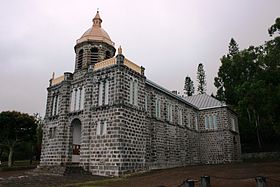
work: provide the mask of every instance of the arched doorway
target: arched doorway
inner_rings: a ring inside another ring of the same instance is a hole
[[[80,153],[81,137],[81,121],[79,119],[75,119],[71,122],[71,126],[72,132],[71,131],[72,137],[72,163],[79,163],[80,159]]]

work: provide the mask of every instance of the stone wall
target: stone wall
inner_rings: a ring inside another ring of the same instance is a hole
[[[137,171],[159,168],[165,168],[204,163],[209,164],[230,162],[240,160],[240,141],[236,114],[226,107],[222,107],[204,110],[200,110],[186,102],[181,98],[148,83],[144,75],[136,72],[122,64],[122,56],[118,56],[116,65],[94,71],[92,69],[77,71],[59,84],[48,88],[48,93],[45,122],[43,129],[43,138],[41,166],[64,165],[72,162],[72,130],[71,124],[75,119],[79,119],[81,123],[81,132],[80,165],[87,171],[97,175],[112,176],[117,176]],[[70,102],[71,90],[78,85],[83,85],[85,89],[84,110],[70,112]],[[108,104],[99,105],[99,83],[107,79],[109,83]],[[215,114],[217,118],[217,129],[205,129],[205,115]],[[51,115],[53,93],[60,95],[59,110],[57,115]],[[131,80],[137,80],[137,96],[136,103],[131,103]],[[105,121],[107,125],[107,132],[102,135],[97,135],[97,125]],[[156,100],[160,102],[160,115],[156,114]],[[55,135],[50,136],[50,129],[55,128]],[[182,124],[180,115],[179,111],[182,111]],[[169,116],[172,110],[172,120]],[[236,127],[232,128],[234,122]]]

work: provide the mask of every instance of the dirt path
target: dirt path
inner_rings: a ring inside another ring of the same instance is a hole
[[[33,176],[25,174],[26,171],[18,171],[0,172],[0,186],[54,186],[95,186],[118,187],[178,187],[185,179],[194,179],[198,181],[202,175],[206,175],[210,176],[211,182],[211,187],[246,187],[255,187],[255,176],[263,176],[267,177],[268,187],[280,187],[280,161],[274,161],[272,162],[264,162],[242,163],[227,165],[192,166],[154,171],[146,173],[128,177],[108,179],[105,179],[101,177],[93,176],[70,175],[64,176]],[[199,182],[194,185],[199,187]]]

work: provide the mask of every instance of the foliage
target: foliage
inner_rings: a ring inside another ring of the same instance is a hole
[[[185,79],[184,90],[185,91],[184,94],[188,96],[192,96],[194,93],[194,86],[193,82],[189,76],[188,75]]]
[[[201,62],[198,66],[197,73],[197,77],[198,85],[197,90],[199,94],[202,94],[206,92],[206,77],[203,64]]]
[[[274,33],[278,31],[279,35],[280,33],[280,18],[278,18],[274,21],[276,22],[268,29],[268,31],[271,37],[273,34],[276,34]]]
[[[9,150],[8,163],[9,167],[13,166],[12,165],[12,161],[15,147],[18,146],[24,142],[29,142],[33,143],[36,142],[36,130],[37,126],[36,121],[34,117],[27,114],[14,111],[5,111],[0,113],[0,143],[1,147],[7,148]]]
[[[42,127],[43,129],[43,119],[40,115],[39,113],[35,113],[34,116],[34,117],[36,120],[37,126],[36,135],[36,139],[35,152],[36,160],[40,160],[41,152],[42,140],[43,132]]]
[[[278,36],[258,47],[251,46],[247,49],[239,51],[238,46],[234,39],[231,39],[229,46],[229,53],[221,58],[221,65],[219,69],[218,75],[215,79],[215,86],[218,88],[216,98],[226,101],[226,103],[232,105],[233,109],[238,112],[239,116],[241,138],[243,145],[251,147],[257,144],[259,150],[263,149],[263,145],[273,144],[280,136],[280,120],[279,116],[280,106],[280,86],[279,82],[280,78],[280,37]],[[275,24],[268,30],[270,30],[269,34],[275,33],[277,30],[280,31],[279,26],[280,20],[278,17]]]

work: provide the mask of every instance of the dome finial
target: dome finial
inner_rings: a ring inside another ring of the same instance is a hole
[[[118,49],[118,54],[122,54],[122,49],[121,44]]]
[[[101,27],[102,19],[100,17],[99,13],[99,9],[98,7],[97,12],[95,16],[92,21],[93,21],[93,26]]]

